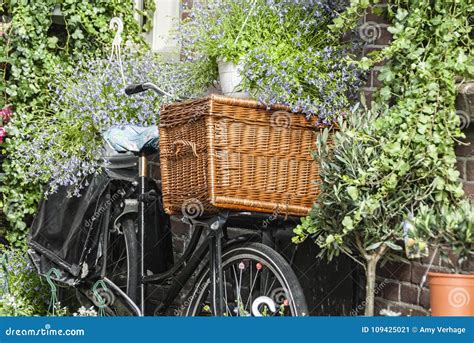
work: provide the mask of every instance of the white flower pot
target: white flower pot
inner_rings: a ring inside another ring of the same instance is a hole
[[[238,65],[232,62],[222,61],[224,60],[219,60],[218,65],[220,84],[223,95],[231,97],[242,98],[249,98],[249,94],[241,90],[242,77],[238,70]]]

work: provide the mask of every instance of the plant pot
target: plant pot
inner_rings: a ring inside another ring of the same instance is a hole
[[[432,316],[474,316],[474,275],[460,274],[434,273],[429,273],[430,298],[431,306],[431,312]]]
[[[242,98],[249,98],[249,94],[241,90],[242,77],[238,70],[238,65],[232,62],[222,61],[224,60],[219,60],[218,63],[219,76],[221,88],[223,95],[231,97]]]

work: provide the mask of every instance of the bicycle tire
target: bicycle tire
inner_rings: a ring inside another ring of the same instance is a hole
[[[264,262],[269,269],[281,280],[281,284],[285,289],[285,295],[288,295],[291,309],[291,316],[308,316],[308,309],[302,288],[293,270],[286,260],[277,252],[271,248],[261,243],[242,243],[227,248],[223,251],[222,258],[222,268],[224,269],[233,262],[240,258],[245,259],[251,259]],[[209,287],[209,267],[206,266],[196,279],[197,281],[188,299],[189,305],[186,310],[185,316],[196,316],[200,305],[202,305],[202,300],[205,293]]]
[[[104,278],[109,284],[113,283],[114,287],[109,287],[105,292],[104,297],[109,300],[105,311],[107,316],[113,316],[136,315],[135,311],[130,310],[131,306],[128,302],[136,303],[138,292],[138,242],[135,230],[134,219],[125,219],[122,223],[121,227],[124,241],[124,247],[127,261],[126,266],[126,283],[118,282],[116,278],[114,281],[114,275],[109,274],[106,265],[106,271]],[[76,295],[80,303],[84,306],[88,307],[92,305],[97,306],[97,299],[95,299],[91,288],[92,284],[88,284],[88,287],[82,287],[76,291]],[[131,300],[122,299],[124,294]],[[120,289],[120,292],[113,291],[114,288]],[[109,261],[104,262],[108,263]]]
[[[127,285],[125,293],[127,294],[130,299],[136,303],[138,295],[138,278],[139,273],[138,268],[138,263],[139,258],[138,249],[138,241],[137,236],[135,232],[135,223],[133,219],[125,219],[123,223],[122,229],[125,239],[126,250],[127,258]]]

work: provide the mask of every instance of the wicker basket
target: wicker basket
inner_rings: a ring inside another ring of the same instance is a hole
[[[302,216],[307,214],[319,192],[319,186],[315,181],[319,180],[318,167],[311,154],[315,149],[315,136],[318,132],[313,122],[307,121],[303,115],[290,114],[285,106],[275,106],[269,110],[263,105],[251,100],[245,100],[213,95],[206,98],[166,106],[162,109],[160,123],[160,151],[163,197],[165,209],[170,214],[182,213],[194,217],[217,212],[219,208],[244,210]]]

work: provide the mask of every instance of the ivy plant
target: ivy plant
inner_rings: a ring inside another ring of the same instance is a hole
[[[75,65],[88,56],[102,56],[108,50],[115,32],[109,30],[109,20],[116,15],[124,20],[124,39],[145,46],[140,34],[143,30],[134,19],[134,2],[130,0],[97,0],[91,1],[69,0],[46,0],[42,1],[28,0],[9,0],[0,4],[6,16],[12,18],[10,32],[0,38],[0,63],[8,62],[10,72],[3,74],[0,91],[0,109],[11,105],[14,110],[11,121],[6,128],[9,136],[4,145],[9,158],[2,164],[6,175],[1,188],[3,199],[3,208],[10,225],[7,237],[13,245],[22,245],[27,226],[26,221],[35,211],[41,195],[41,186],[38,181],[30,178],[18,157],[22,153],[17,149],[27,143],[36,129],[31,123],[55,116],[55,112],[50,106],[50,101],[55,96],[48,84],[55,81],[58,69],[66,75],[70,75]],[[59,22],[53,21],[52,12],[58,5],[63,16]]]

